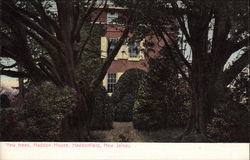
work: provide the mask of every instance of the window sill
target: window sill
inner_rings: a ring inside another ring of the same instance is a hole
[[[141,59],[137,57],[129,57],[128,60],[131,61],[140,61]]]

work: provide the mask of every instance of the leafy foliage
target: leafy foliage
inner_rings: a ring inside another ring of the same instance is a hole
[[[6,141],[24,141],[22,140],[31,141],[61,141],[61,123],[64,116],[67,113],[76,105],[76,92],[72,89],[67,87],[63,88],[58,88],[50,82],[44,82],[41,86],[33,88],[26,94],[25,99],[25,103],[24,108],[18,109],[5,109],[1,110],[0,115],[1,128],[0,133],[0,139]],[[93,111],[93,117],[91,123],[91,129],[111,129],[113,120],[113,112],[109,102],[110,102],[109,98],[106,94],[104,89],[100,89],[97,93],[96,98],[96,104]]]
[[[145,74],[145,72],[141,70],[137,69],[129,69],[131,70],[127,70],[120,78],[116,85],[116,89],[112,95],[112,101],[114,108],[114,116],[115,114],[114,120],[117,121],[132,121],[132,113],[134,102],[135,102],[137,98],[140,81],[142,80]]]
[[[91,39],[87,45],[86,43],[86,48],[82,53],[77,66],[78,76],[79,79],[81,79],[81,77],[85,77],[90,81],[97,76],[99,69],[101,66],[103,62],[101,58],[101,54],[100,49],[101,44],[100,41],[103,30],[103,26],[101,25],[97,25],[92,28],[90,27],[93,27],[89,25],[85,25],[84,28],[84,30],[81,30],[81,36],[85,38],[86,39],[89,33],[88,32],[92,29],[94,34],[92,34]]]
[[[149,63],[150,69],[148,74],[144,80],[140,84],[138,99],[135,104],[133,110],[134,112],[133,117],[134,127],[138,129],[152,130],[156,130],[162,128],[178,128],[184,126],[187,118],[187,108],[189,101],[187,84],[178,76],[177,72],[168,58],[158,58],[154,59],[150,59]]]
[[[101,88],[96,92],[95,99],[95,105],[93,111],[93,115],[92,120],[90,126],[91,129],[96,130],[103,130],[112,129],[112,126],[114,117],[113,113],[113,109],[110,103],[110,98],[106,93],[106,92],[105,88]]]
[[[220,142],[220,141],[225,142],[248,142],[249,140],[249,110],[242,104],[241,104],[228,100],[227,103],[221,104],[220,105],[216,110],[216,115],[208,126],[208,132],[209,134],[215,141]]]
[[[235,101],[239,103],[242,103],[246,105],[249,104],[249,85],[250,79],[249,70],[249,66],[248,66],[236,77],[232,84],[234,86],[231,89],[232,96],[231,98]],[[250,109],[249,107],[248,109]]]
[[[24,119],[24,114],[21,110],[11,109],[4,109],[0,110],[0,140],[3,141],[15,141],[24,140],[25,135],[26,137],[27,132],[25,128]]]
[[[48,82],[44,82],[41,86],[34,88],[26,95],[25,100],[25,105],[23,109],[17,110],[4,111],[0,113],[4,116],[1,116],[3,125],[3,128],[1,124],[2,140],[17,140],[40,141],[60,141],[61,122],[63,118],[65,113],[69,112],[71,108],[75,106],[76,103],[75,92],[73,89],[67,87],[63,88],[58,88],[54,85]],[[20,130],[23,132],[17,131],[15,130]],[[14,133],[9,135],[8,133]]]
[[[85,26],[84,30],[81,30],[81,35],[86,39],[91,29],[94,34],[90,37],[91,39],[87,45],[86,43],[86,48],[82,54],[81,55],[78,66],[77,65],[78,77],[79,81],[81,81],[82,77],[86,77],[89,81],[91,81],[98,75],[99,71],[99,69],[103,63],[100,53],[100,45],[101,47],[100,40],[102,33],[103,29],[103,25],[97,25],[93,27],[89,25],[85,25]],[[113,110],[111,105],[110,104],[110,98],[106,93],[104,88],[98,88],[95,92],[95,104],[93,110],[92,116],[93,116],[91,121],[90,128],[96,130],[98,129],[103,130],[110,129],[112,128],[113,116]]]
[[[249,77],[248,72],[242,71],[239,75],[234,81],[230,89],[228,89],[225,96],[223,100],[220,101],[215,109],[216,115],[211,122],[208,127],[208,132],[211,137],[216,141],[229,142],[249,142],[249,125],[250,127],[249,118],[249,112],[250,112],[248,95]]]
[[[33,89],[32,90],[29,96],[27,94],[25,108],[26,112],[25,117],[27,117],[26,122],[27,120],[27,126],[29,126],[27,129],[30,134],[32,140],[47,140],[51,141],[60,140],[60,132],[61,122],[64,117],[64,114],[70,111],[70,109],[76,105],[76,92],[72,89],[67,87],[63,88],[58,88],[54,85],[48,82],[46,82],[37,88]]]
[[[1,94],[0,97],[0,108],[6,108],[10,107],[10,101],[7,95],[5,94]]]

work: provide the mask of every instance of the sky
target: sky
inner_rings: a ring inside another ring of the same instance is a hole
[[[1,86],[12,87],[18,87],[18,79],[17,78],[13,78],[1,75],[0,78],[0,84]]]
[[[18,87],[18,80],[17,78],[7,77],[9,76],[0,75],[0,86],[13,87]],[[1,64],[9,66],[10,65],[14,64],[15,62],[13,60],[4,58],[1,58],[0,63],[1,61]]]

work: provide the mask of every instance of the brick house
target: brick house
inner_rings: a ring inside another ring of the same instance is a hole
[[[150,58],[154,58],[159,57],[159,51],[166,45],[163,41],[158,39],[153,33],[144,38],[141,42],[137,42],[127,43],[122,46],[114,60],[111,65],[103,81],[103,85],[106,89],[109,95],[111,95],[115,88],[115,84],[126,70],[133,69],[140,69],[148,72],[148,65],[147,60]],[[123,16],[125,9],[123,8],[114,6],[112,2],[108,0],[107,7],[98,19],[96,23],[103,25],[103,32],[101,36],[101,47],[100,45],[101,53],[101,58],[103,59],[107,58],[108,54],[108,49],[110,50],[114,49],[115,45],[119,38],[122,34],[121,30],[122,30],[123,25],[116,23],[115,21],[118,17]],[[169,34],[170,32],[173,39],[177,38],[177,31],[172,29],[173,25],[171,23],[167,26]],[[147,46],[145,49],[144,42],[154,44],[151,46]],[[93,13],[93,18],[99,13],[98,11]],[[142,50],[142,48],[147,53],[146,57]],[[101,0],[98,2],[102,4],[104,2]],[[169,40],[167,36],[165,35],[167,40]]]
[[[147,63],[143,53],[140,49],[143,48],[143,41],[139,42],[132,42],[132,43],[128,45],[127,43],[123,45],[122,46],[118,53],[107,72],[107,73],[103,81],[103,85],[106,89],[109,95],[111,95],[115,88],[116,83],[124,72],[127,70],[137,68],[135,69],[140,69],[146,71],[147,71]],[[123,8],[118,7],[114,7],[111,2],[108,1],[107,9],[103,12],[99,18],[96,23],[98,24],[102,24],[103,25],[103,29],[104,31],[101,36],[101,47],[100,45],[101,53],[101,58],[103,59],[107,58],[108,54],[108,49],[109,47],[109,51],[113,49],[114,49],[116,43],[119,39],[122,33],[121,30],[123,26],[120,24],[115,23],[114,20],[118,18],[122,13]],[[93,14],[98,14],[98,12],[94,13]],[[97,16],[93,15],[93,18]]]

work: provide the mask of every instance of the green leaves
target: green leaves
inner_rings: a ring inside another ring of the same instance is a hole
[[[26,96],[26,103],[25,105],[26,117],[29,117],[29,121],[26,123],[29,127],[32,140],[40,140],[55,141],[60,140],[60,132],[61,122],[64,116],[64,114],[69,112],[72,108],[72,107],[76,106],[76,92],[71,88],[66,87],[64,88],[58,88],[50,82],[46,82],[37,87],[30,92],[30,95]]]
[[[187,119],[188,102],[189,100],[188,87],[184,80],[179,77],[177,72],[169,58],[165,57],[163,58],[150,59],[149,64],[150,68],[148,73],[144,80],[140,82],[138,97],[133,109],[133,119],[134,127],[141,130],[157,130],[163,128],[177,128],[184,127]]]
[[[2,140],[12,140],[17,141],[21,140],[36,141],[60,141],[61,127],[61,122],[64,117],[64,114],[69,112],[76,104],[76,92],[72,89],[67,87],[63,88],[58,88],[50,82],[46,82],[39,86],[36,87],[26,94],[25,99],[25,103],[24,108],[19,110],[1,111],[1,130]],[[16,130],[20,130],[17,134]]]
[[[132,121],[132,112],[134,104],[137,98],[140,80],[141,81],[145,75],[145,73],[143,70],[135,69],[129,69],[131,70],[127,70],[120,78],[116,85],[116,89],[112,95],[112,104],[114,107],[115,121]]]
[[[104,88],[100,88],[96,91],[95,98],[95,103],[93,111],[93,116],[91,121],[90,128],[94,130],[104,130],[111,129],[113,124],[113,108],[110,103],[110,98],[106,93],[106,89]]]

